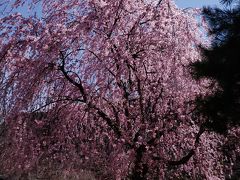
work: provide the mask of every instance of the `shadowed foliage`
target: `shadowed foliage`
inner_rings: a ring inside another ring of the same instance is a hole
[[[195,78],[209,78],[215,81],[218,87],[217,91],[212,95],[203,98],[198,97],[197,102],[200,112],[208,118],[207,125],[209,129],[216,131],[220,133],[225,133],[228,129],[229,126],[234,126],[239,125],[240,121],[240,57],[240,1],[233,1],[225,0],[221,3],[228,5],[225,9],[213,8],[206,7],[203,12],[210,26],[210,35],[214,36],[211,48],[202,48],[202,52],[205,59],[204,61],[194,63],[194,71]]]

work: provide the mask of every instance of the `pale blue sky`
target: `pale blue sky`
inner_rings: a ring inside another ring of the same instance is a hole
[[[176,4],[180,7],[182,8],[193,7],[200,7],[209,5],[212,6],[217,6],[215,5],[219,6],[220,5],[219,0],[175,0]]]
[[[221,0],[175,0],[176,4],[181,8],[196,7],[200,8],[204,6],[218,6],[220,5],[219,1]],[[20,12],[24,15],[29,15],[27,14],[31,13],[26,10],[26,7],[20,7],[18,10],[18,12]],[[41,12],[39,6],[37,9],[36,7],[37,15],[40,16],[41,16]],[[0,18],[2,14],[1,13],[1,7],[0,10]]]

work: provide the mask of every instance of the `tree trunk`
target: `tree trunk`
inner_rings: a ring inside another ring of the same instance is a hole
[[[143,145],[142,145],[136,149],[136,158],[134,163],[134,167],[132,171],[132,173],[130,179],[135,180],[144,180],[148,171],[148,166],[142,162],[142,158],[144,153],[146,150],[145,146]]]

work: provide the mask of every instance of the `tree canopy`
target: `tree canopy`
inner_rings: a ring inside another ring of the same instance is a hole
[[[208,124],[209,128],[221,133],[226,133],[230,126],[239,126],[240,122],[240,105],[239,107],[240,99],[240,54],[239,50],[240,44],[240,6],[239,1],[221,1],[229,5],[234,2],[237,3],[230,8],[221,9],[217,8],[205,8],[203,12],[210,26],[210,33],[213,37],[211,48],[202,48],[203,52],[204,60],[200,62],[195,62],[195,74],[197,78],[206,77],[212,79],[217,83],[218,89],[215,93],[207,97],[201,98],[199,99],[200,111],[209,119]]]
[[[233,143],[239,136],[239,130],[231,131],[231,137],[225,137],[208,131],[205,117],[197,113],[194,101],[199,96],[206,97],[215,93],[206,88],[213,83],[210,79],[193,80],[188,68],[190,64],[201,58],[201,50],[199,46],[207,46],[208,42],[203,31],[205,22],[198,19],[200,12],[197,8],[184,10],[177,8],[172,0],[80,0],[44,0],[14,1],[6,0],[0,6],[7,11],[11,7],[14,13],[19,6],[28,6],[32,11],[36,6],[40,6],[42,13],[41,17],[34,15],[24,16],[19,13],[6,14],[0,20],[0,92],[1,112],[4,119],[4,138],[0,155],[0,171],[7,176],[12,177],[34,171],[44,170],[43,177],[51,179],[51,174],[47,173],[49,169],[57,169],[69,173],[82,169],[93,172],[98,179],[174,179],[178,178],[201,179],[212,179],[223,178],[232,174],[233,162],[239,149],[230,149],[229,138]],[[221,148],[225,147],[224,153]]]

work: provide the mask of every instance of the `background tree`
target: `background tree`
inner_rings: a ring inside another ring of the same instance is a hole
[[[222,3],[226,5],[224,9],[208,7],[204,9],[203,14],[209,24],[210,30],[209,32],[212,37],[212,43],[210,48],[202,47],[203,61],[201,61],[194,63],[194,74],[196,78],[207,78],[213,80],[213,86],[217,84],[217,88],[214,93],[208,96],[198,98],[197,101],[198,111],[207,118],[206,127],[210,130],[223,134],[229,138],[229,142],[224,145],[223,151],[226,155],[228,161],[233,160],[235,165],[235,167],[233,179],[239,177],[240,173],[240,160],[239,151],[235,156],[235,160],[232,159],[234,152],[236,153],[236,149],[239,149],[239,134],[234,132],[237,132],[240,124],[240,84],[240,54],[239,50],[240,46],[240,1],[236,0],[223,0]]]
[[[211,94],[204,86],[208,85],[210,81],[194,81],[188,71],[187,65],[201,58],[198,46],[205,43],[199,23],[194,17],[200,12],[196,10],[183,11],[177,8],[172,0],[154,1],[124,0],[87,0],[23,1],[19,0],[13,3],[12,9],[25,4],[33,8],[40,5],[42,12],[42,17],[34,16],[23,17],[19,12],[1,18],[0,61],[1,80],[0,99],[5,102],[4,109],[4,119],[6,140],[0,156],[2,173],[13,176],[29,172],[39,167],[44,167],[50,169],[63,169],[70,172],[79,169],[86,169],[92,171],[100,178],[118,179],[126,177],[133,179],[159,178],[163,179],[186,178],[196,179],[205,178],[223,178],[227,169],[231,175],[231,163],[226,167],[223,162],[225,157],[219,149],[228,139],[214,133],[206,132],[205,125],[205,119],[194,112],[195,108],[193,101],[200,94],[204,96]],[[11,1],[7,1],[1,5],[8,10]]]
[[[229,5],[234,2],[236,3],[234,7],[222,10],[218,8],[205,8],[203,13],[207,20],[210,26],[210,33],[213,37],[212,45],[211,48],[202,48],[203,51],[204,61],[198,62],[195,63],[195,74],[197,78],[207,77],[208,78],[214,79],[218,86],[218,90],[213,94],[207,97],[201,98],[199,100],[200,110],[203,114],[209,118],[208,127],[213,130],[223,133],[227,131],[228,127],[231,126],[239,125],[240,121],[239,102],[240,89],[239,87],[240,73],[239,69],[240,65],[240,55],[239,51],[240,43],[240,28],[239,24],[240,20],[240,16],[239,1],[234,1],[226,0],[221,2]]]

